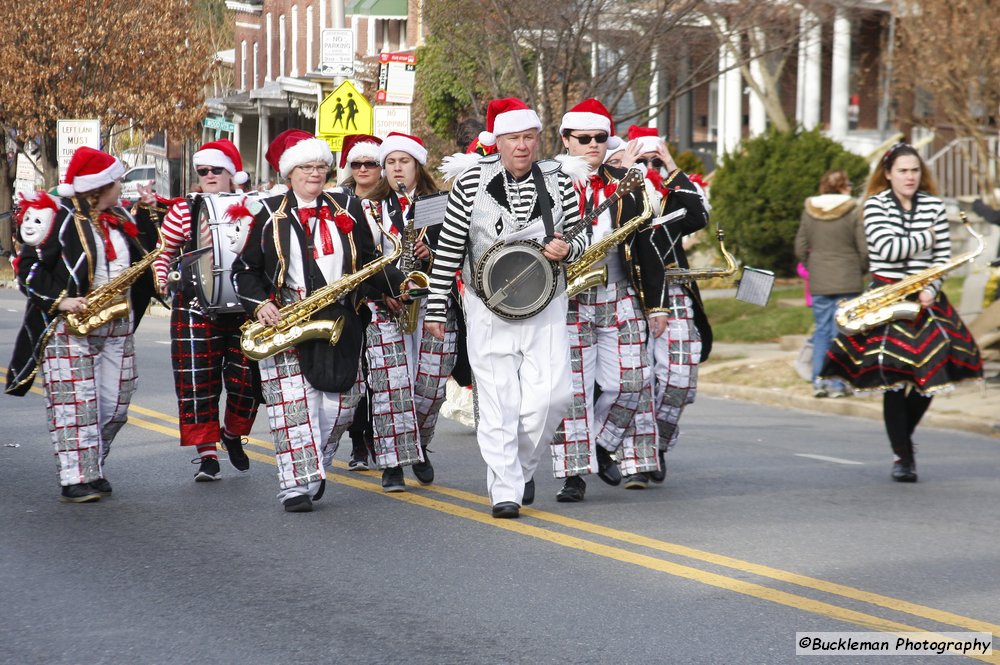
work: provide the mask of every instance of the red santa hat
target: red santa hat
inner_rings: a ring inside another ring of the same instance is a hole
[[[642,127],[631,125],[628,131],[628,137],[629,141],[637,140],[640,154],[655,151],[657,150],[661,142],[656,128]]]
[[[326,141],[319,139],[304,131],[296,129],[290,129],[282,132],[272,141],[266,152],[265,157],[269,165],[280,173],[281,177],[287,177],[295,167],[312,162],[321,161],[331,166],[333,162],[333,155]]]
[[[427,158],[427,150],[419,137],[396,132],[391,132],[382,143],[379,152],[379,163],[384,165],[384,161],[389,154],[396,151],[403,151],[410,155],[421,164],[426,164]]]
[[[608,146],[609,150],[617,148],[624,143],[615,134],[615,127],[609,111],[600,101],[594,98],[589,98],[573,107],[563,116],[559,130],[561,135],[565,130],[601,131],[609,134]]]
[[[203,166],[218,167],[224,168],[231,176],[235,184],[241,185],[247,182],[248,174],[242,169],[242,161],[239,151],[233,142],[227,139],[221,139],[203,144],[193,155],[192,162],[195,167]]]
[[[94,190],[114,182],[123,176],[126,169],[120,160],[104,152],[86,146],[82,146],[73,153],[63,181],[57,188],[58,195],[65,197]]]
[[[382,142],[382,139],[368,134],[352,134],[344,137],[341,152],[341,156],[339,165],[343,170],[350,162],[358,161],[366,157],[374,161],[379,161],[379,146]]]
[[[486,131],[480,133],[479,140],[485,146],[493,146],[496,142],[496,137],[505,134],[525,131],[531,129],[541,130],[542,126],[537,113],[531,109],[520,99],[511,97],[511,98],[498,99],[490,101],[487,110]]]

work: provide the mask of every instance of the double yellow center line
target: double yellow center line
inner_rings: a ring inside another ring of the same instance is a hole
[[[942,639],[931,629],[852,609],[826,601],[682,564],[624,547],[629,546],[728,569],[831,596],[831,601],[842,599],[859,602],[893,613],[904,614],[948,627],[944,632],[955,629],[1000,635],[1000,625],[827,581],[621,530],[533,508],[522,508],[522,520],[494,520],[488,513],[489,502],[484,496],[435,484],[403,493],[384,494],[375,472],[337,474],[336,482],[349,487],[375,493],[390,499],[414,505],[574,550],[719,588],[862,627],[867,631],[889,632],[927,632],[927,639]],[[133,404],[130,408],[130,421],[137,426],[175,438],[178,418]],[[246,454],[255,460],[274,465],[271,442],[251,437],[248,443],[267,452],[248,449]],[[992,656],[969,654],[965,656],[984,662],[1000,664],[999,648]],[[608,544],[582,536],[594,536],[616,544]],[[334,467],[346,471],[346,464],[337,461]],[[789,646],[795,637],[790,633]]]

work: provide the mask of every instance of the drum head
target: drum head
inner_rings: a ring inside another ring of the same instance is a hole
[[[482,295],[489,308],[500,316],[511,319],[522,319],[535,315],[550,302],[556,290],[558,272],[553,263],[544,258],[534,245],[523,245],[511,244],[487,259],[483,270]]]

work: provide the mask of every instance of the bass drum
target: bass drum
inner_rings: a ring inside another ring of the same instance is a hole
[[[245,312],[238,299],[231,278],[231,271],[236,255],[230,248],[230,239],[235,230],[235,224],[226,217],[226,212],[230,206],[241,201],[244,197],[253,198],[245,194],[193,194],[188,197],[191,214],[194,251],[204,250],[190,268],[191,274],[190,280],[203,309],[209,314],[228,314]]]

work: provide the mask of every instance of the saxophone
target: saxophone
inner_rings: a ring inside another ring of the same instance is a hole
[[[418,237],[418,232],[412,215],[413,203],[411,203],[411,212],[409,220],[404,220],[404,228],[402,246],[402,254],[399,260],[398,267],[407,276],[407,280],[414,283],[415,290],[424,291],[429,287],[430,280],[427,274],[414,269],[414,259],[413,250]],[[405,334],[411,334],[416,330],[419,320],[420,301],[414,298],[409,302],[404,304],[397,319],[400,330]],[[404,183],[400,181],[396,183],[398,192],[402,195],[406,194]]]
[[[587,248],[577,261],[566,266],[567,296],[572,297],[594,286],[607,284],[607,267],[593,268],[595,264],[606,258],[610,250],[623,241],[652,216],[652,208],[648,196],[642,191],[643,211],[625,223]],[[584,227],[586,223],[581,223],[578,227]]]
[[[86,297],[87,306],[82,313],[69,313],[65,315],[66,328],[70,334],[82,337],[110,321],[128,316],[131,311],[131,305],[126,293],[129,287],[141,277],[163,251],[164,243],[162,233],[157,227],[158,241],[157,246],[138,261],[124,270],[115,278],[91,291]]]
[[[717,238],[719,242],[720,250],[726,263],[726,267],[714,268],[690,269],[665,269],[664,273],[666,284],[686,284],[692,281],[728,277],[734,274],[737,269],[735,259],[726,249],[724,243],[724,233],[721,227],[717,229]]]
[[[964,213],[960,213],[964,227],[977,241],[977,248],[939,265],[935,265],[895,282],[868,291],[855,298],[842,302],[835,313],[835,323],[841,332],[849,336],[865,332],[892,321],[901,320],[914,320],[922,309],[919,303],[906,300],[907,296],[919,292],[932,282],[965,263],[973,261],[983,250],[985,245],[984,238],[971,227]]]
[[[388,254],[376,259],[359,270],[319,289],[304,299],[288,304],[279,310],[280,322],[273,326],[266,326],[255,320],[249,320],[242,325],[240,343],[242,351],[247,358],[258,361],[272,356],[304,341],[315,339],[328,339],[331,346],[337,345],[345,323],[343,317],[332,320],[310,320],[314,315],[355,289],[364,281],[398,260],[402,250],[401,242],[392,234],[388,232],[387,237],[393,245],[393,250]]]

